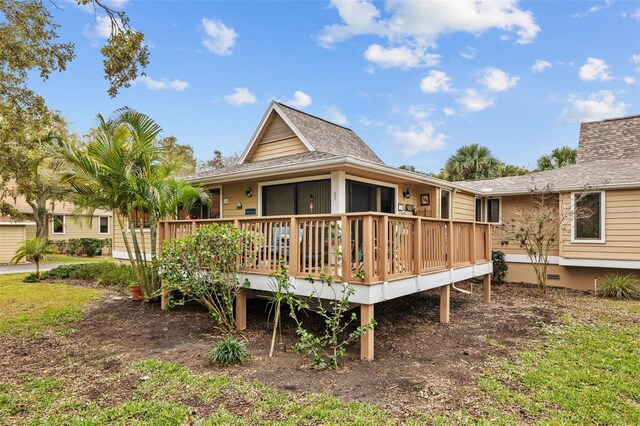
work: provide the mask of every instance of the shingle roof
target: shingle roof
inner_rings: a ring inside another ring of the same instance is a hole
[[[580,129],[580,136],[577,161],[579,163],[597,160],[606,160],[619,159],[633,157],[640,157],[640,115],[632,116],[593,122],[582,123]]]
[[[541,190],[546,188],[559,191],[592,187],[596,188],[600,187],[631,184],[636,184],[640,188],[640,157],[632,157],[612,160],[601,160],[579,163],[552,170],[537,172],[526,175],[481,180],[458,182],[457,183],[468,188],[483,192],[496,194],[509,193],[525,193],[535,189]]]
[[[305,138],[317,151],[332,154],[338,156],[348,155],[370,161],[383,164],[383,162],[352,130],[317,117],[295,109],[281,103],[276,103],[280,109]]]

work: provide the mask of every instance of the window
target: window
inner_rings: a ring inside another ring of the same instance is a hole
[[[150,228],[150,217],[149,212],[145,209],[135,209],[130,213],[130,217],[133,223],[134,228]]]
[[[483,222],[483,199],[481,198],[476,198],[475,201],[475,221],[478,222]]]
[[[487,215],[486,213],[486,221],[492,223],[499,223],[501,218],[500,217],[500,198],[489,198],[486,201],[487,210],[486,208]]]
[[[450,209],[451,191],[443,189],[440,189],[440,219],[450,219]]]
[[[326,179],[304,182],[298,182],[286,184],[272,185],[262,187],[262,216],[287,215],[318,214],[331,213],[331,181]]]
[[[53,215],[52,220],[52,233],[55,234],[64,234],[65,232],[65,216],[63,215]]]
[[[572,193],[572,205],[574,206],[573,217],[573,237],[574,241],[596,242],[604,242],[604,192],[591,192],[593,193],[579,194]]]
[[[100,217],[99,220],[99,233],[102,234],[108,234],[109,232],[109,217]]]
[[[347,180],[347,212],[366,212],[370,211],[374,212],[391,213],[395,213],[395,189],[390,187],[372,184],[351,180]]]

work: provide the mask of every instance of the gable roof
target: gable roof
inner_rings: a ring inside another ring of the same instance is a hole
[[[272,113],[276,113],[282,118],[311,153],[315,151],[334,156],[350,156],[377,163],[383,164],[383,162],[352,130],[290,107],[276,101],[272,101],[240,159],[239,164],[246,163],[255,145],[258,141]]]
[[[580,129],[579,146],[578,150],[577,163],[589,162],[599,160],[610,160],[634,157],[640,157],[640,115],[630,116],[599,121],[582,123]]]

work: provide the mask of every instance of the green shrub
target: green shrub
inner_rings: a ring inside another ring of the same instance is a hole
[[[210,362],[216,364],[226,366],[234,364],[243,364],[250,354],[246,346],[243,342],[231,337],[225,338],[219,341],[215,347],[208,353],[207,357]]]
[[[597,294],[603,297],[606,297],[618,299],[640,299],[640,289],[636,277],[631,274],[624,275],[616,273],[611,274],[607,274],[603,282],[597,289]]]
[[[493,272],[492,277],[492,282],[499,284],[503,284],[505,281],[505,277],[508,270],[508,266],[505,260],[505,253],[501,251],[492,251]]]
[[[101,262],[99,263],[73,264],[67,265],[62,265],[42,274],[42,279],[70,279],[91,281],[101,285],[112,285],[124,287],[128,287],[133,279],[133,272],[129,265],[121,265],[109,262]]]
[[[101,239],[93,238],[80,238],[78,239],[72,239],[68,241],[67,246],[67,253],[80,256],[81,255],[85,255],[88,257],[93,257],[97,255],[101,250],[105,242]]]
[[[36,273],[32,273],[28,275],[23,279],[23,282],[28,283],[33,283],[38,282],[40,281],[40,277]]]

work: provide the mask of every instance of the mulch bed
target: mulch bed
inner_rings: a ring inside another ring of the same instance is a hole
[[[378,404],[394,415],[403,416],[415,410],[444,411],[466,409],[472,412],[481,409],[483,396],[474,386],[480,374],[490,368],[492,357],[511,357],[517,349],[526,347],[537,338],[539,325],[552,323],[580,293],[568,290],[554,289],[544,295],[535,287],[523,284],[507,284],[493,287],[493,302],[484,304],[480,295],[471,296],[451,291],[451,324],[439,324],[439,290],[434,290],[408,296],[376,305],[375,362],[359,361],[359,344],[353,344],[338,371],[321,371],[309,368],[309,360],[293,353],[291,348],[295,340],[295,325],[285,314],[282,342],[272,360],[268,357],[272,328],[267,322],[267,303],[260,298],[248,300],[248,328],[243,334],[252,355],[246,365],[227,368],[211,366],[205,356],[219,336],[208,313],[198,306],[189,306],[170,311],[162,311],[157,303],[135,303],[125,294],[112,290],[89,311],[86,317],[74,324],[75,333],[65,336],[45,334],[33,339],[12,337],[0,340],[0,383],[27,375],[35,376],[71,374],[83,385],[86,401],[113,396],[114,401],[127,396],[127,389],[108,389],[109,382],[104,378],[132,360],[159,359],[186,365],[195,373],[208,372],[261,381],[288,392],[301,393],[328,393],[344,400],[368,401]],[[311,316],[307,322],[316,327],[318,319]]]

